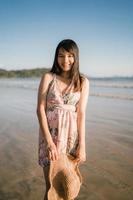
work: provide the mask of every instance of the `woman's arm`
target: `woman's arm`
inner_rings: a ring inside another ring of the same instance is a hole
[[[46,107],[46,97],[48,89],[49,83],[50,83],[52,79],[52,75],[49,73],[47,73],[43,75],[41,80],[40,83],[38,91],[38,95],[37,110],[38,122],[39,120],[40,127],[42,131],[42,133],[45,138],[47,142],[47,146],[49,150],[50,148],[49,155],[50,159],[54,159],[53,160],[57,158],[57,152],[56,147],[52,139],[49,129],[46,115],[45,111]]]
[[[86,109],[88,100],[89,92],[89,82],[87,78],[85,78],[83,82],[83,85],[81,93],[80,100],[78,104],[77,113],[77,123],[78,131],[79,141],[79,145],[77,151],[77,158],[78,162],[82,162],[86,160],[86,156],[85,143],[85,125]]]

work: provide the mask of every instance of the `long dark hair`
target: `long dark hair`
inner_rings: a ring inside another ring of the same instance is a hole
[[[58,59],[58,54],[60,49],[63,49],[68,52],[72,54],[73,54],[74,58],[74,63],[70,71],[70,79],[72,79],[74,84],[74,91],[78,91],[82,89],[83,76],[80,74],[79,69],[79,50],[77,45],[73,40],[69,39],[64,39],[66,40],[62,40],[58,45],[56,49],[55,54],[53,65],[50,71],[50,72],[55,73],[59,75],[61,75],[62,71],[62,70],[59,65],[58,62],[57,57]]]

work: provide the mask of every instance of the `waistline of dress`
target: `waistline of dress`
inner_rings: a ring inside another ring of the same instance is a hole
[[[55,109],[62,109],[70,111],[76,112],[76,107],[74,105],[62,104],[54,104],[52,107]]]

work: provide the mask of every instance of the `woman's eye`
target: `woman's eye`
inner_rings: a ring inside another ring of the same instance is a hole
[[[71,55],[67,55],[67,56],[59,54],[58,57],[61,58],[66,58],[64,57],[72,58],[75,56]]]
[[[72,55],[68,55],[68,57],[72,58],[74,56]]]

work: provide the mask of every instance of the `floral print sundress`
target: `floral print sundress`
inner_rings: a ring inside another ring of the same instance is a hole
[[[77,119],[77,107],[80,97],[80,91],[74,92],[72,92],[72,88],[73,82],[72,80],[71,83],[67,88],[64,94],[61,93],[58,83],[57,78],[55,73],[53,73],[53,78],[49,85],[49,86],[46,98],[46,111],[45,109],[48,124],[51,135],[54,142],[57,148],[59,153],[63,153],[70,154],[74,156],[75,156],[77,147],[78,145],[78,140]],[[43,167],[48,166],[50,163],[47,153],[47,144],[44,135],[42,134],[41,127],[39,130],[39,165]]]

